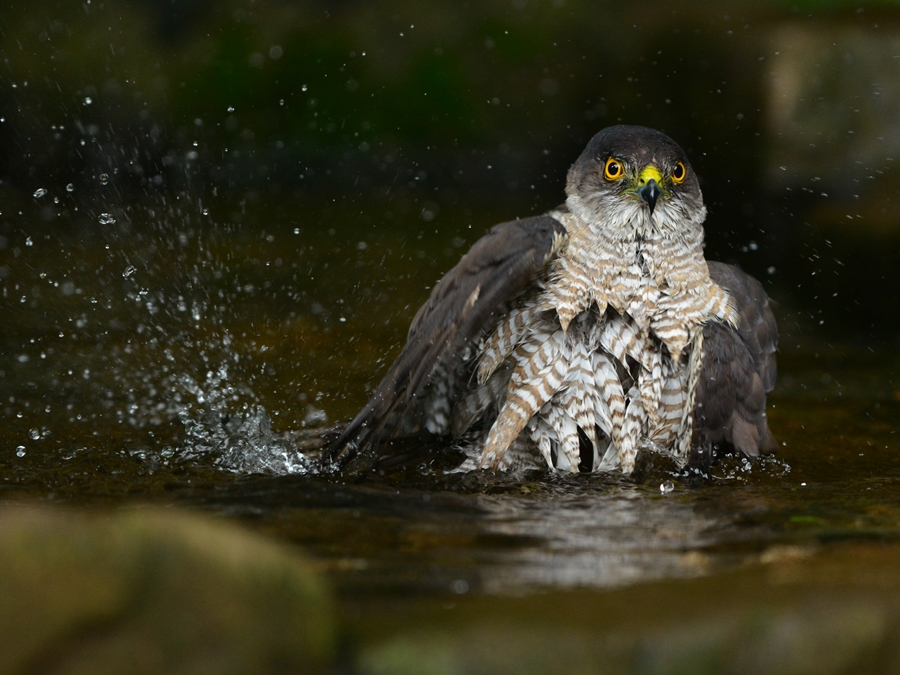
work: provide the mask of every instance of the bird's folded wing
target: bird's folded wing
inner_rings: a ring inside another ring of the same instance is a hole
[[[433,375],[439,372],[446,374],[473,367],[465,358],[485,331],[491,330],[500,313],[508,310],[509,303],[523,292],[558,251],[567,237],[565,227],[551,216],[543,215],[496,225],[469,250],[455,267],[436,284],[427,302],[420,308],[412,322],[405,347],[365,406],[327,451],[326,458],[334,466],[340,466],[362,450],[374,447],[392,437],[398,428],[410,426],[406,416],[421,414],[420,403]]]
[[[710,278],[729,292],[739,315],[737,328],[714,322],[704,328],[703,361],[695,414],[696,447],[700,453],[710,452],[712,445],[726,443],[750,457],[775,450],[775,441],[768,427],[766,415],[766,394],[774,388],[776,376],[777,325],[766,294],[760,283],[736,267],[709,261]],[[708,463],[710,457],[700,457],[700,463]]]
[[[765,393],[773,391],[777,378],[776,354],[778,337],[777,324],[771,308],[769,299],[761,283],[735,266],[715,261],[708,261],[711,279],[727,290],[732,298],[740,318],[737,331],[752,355],[761,377]]]

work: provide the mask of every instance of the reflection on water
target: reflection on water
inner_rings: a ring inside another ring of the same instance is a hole
[[[488,508],[483,527],[492,534],[535,537],[541,543],[526,550],[507,555],[501,564],[486,570],[481,581],[485,590],[493,592],[531,586],[569,587],[576,586],[617,586],[648,579],[689,576],[707,571],[712,562],[697,550],[722,540],[726,526],[725,518],[699,512],[692,501],[686,501],[673,495],[658,497],[634,486],[622,485],[601,495],[581,496],[528,503],[498,499],[481,502]]]
[[[399,481],[375,475],[350,485],[329,477],[259,477],[219,486],[215,491],[180,489],[180,496],[205,508],[250,520],[258,527],[298,542],[316,554],[345,592],[430,591],[441,593],[507,593],[547,587],[614,587],[650,579],[691,577],[738,564],[781,536],[776,525],[747,521],[747,516],[766,512],[765,501],[752,494],[756,481],[783,481],[783,462],[743,473],[739,487],[720,482],[676,478],[671,492],[660,491],[661,480],[671,477],[665,471],[647,474],[639,481],[604,475],[560,476],[536,472],[520,479],[481,473],[439,475],[428,472]],[[732,492],[746,488],[752,491],[732,498]]]
[[[416,213],[394,230],[384,229],[377,204],[369,208],[309,208],[301,221],[294,211],[257,207],[252,217],[273,225],[245,230],[209,206],[202,218],[189,209],[165,212],[137,209],[102,233],[49,231],[24,220],[6,236],[0,264],[2,312],[0,378],[0,499],[27,497],[110,504],[136,499],[184,503],[249,522],[312,551],[339,586],[347,592],[507,593],[546,587],[612,587],[650,579],[698,576],[760,555],[770,544],[895,536],[900,532],[900,462],[895,451],[897,414],[896,355],[820,343],[787,304],[780,307],[782,383],[772,398],[771,423],[783,448],[778,458],[752,464],[726,457],[709,478],[674,475],[658,466],[632,479],[598,476],[451,474],[427,471],[400,476],[373,475],[352,483],[310,473],[310,463],[282,434],[350,418],[398,351],[407,323],[435,279],[458,259],[462,248],[498,217],[444,214],[440,232],[424,226]]]

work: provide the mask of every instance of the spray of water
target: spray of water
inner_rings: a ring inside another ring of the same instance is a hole
[[[23,429],[16,457],[30,459],[40,450],[51,462],[52,444],[59,444],[58,457],[70,456],[74,447],[120,452],[151,467],[199,463],[237,473],[287,474],[309,472],[311,463],[274,429],[267,404],[302,416],[305,405],[296,382],[272,381],[272,373],[293,371],[282,363],[291,356],[278,348],[277,337],[288,333],[285,318],[268,319],[282,307],[297,308],[299,294],[291,285],[290,268],[280,273],[269,268],[269,258],[285,254],[255,229],[245,234],[237,224],[214,222],[205,206],[190,204],[186,195],[183,204],[157,203],[118,208],[107,202],[91,206],[78,202],[71,212],[86,213],[83,229],[63,236],[23,223],[21,237],[4,238],[3,243],[13,254],[0,275],[9,324],[0,337],[10,342],[11,366],[0,368],[5,381],[8,413]]]

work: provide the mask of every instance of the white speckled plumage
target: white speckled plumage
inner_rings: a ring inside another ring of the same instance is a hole
[[[697,457],[708,462],[721,442],[752,456],[775,447],[765,419],[765,394],[774,386],[777,327],[760,284],[735,268],[704,260],[703,224],[706,214],[698,181],[680,147],[651,128],[614,126],[596,135],[568,173],[565,205],[547,214],[495,226],[437,284],[411,324],[406,345],[367,404],[333,443],[326,457],[331,466],[343,466],[355,457],[376,462],[392,439],[450,436],[469,456],[461,468],[510,469],[544,465],[556,471],[634,471],[637,454],[645,449],[668,456],[680,466]],[[706,351],[713,353],[708,367],[703,363]],[[734,302],[725,287],[739,291]]]
[[[701,363],[699,344],[702,326],[709,321],[736,322],[736,314],[726,291],[712,282],[703,253],[703,222],[706,212],[700,200],[693,209],[664,201],[651,212],[646,205],[613,192],[586,195],[575,193],[571,177],[568,210],[549,213],[566,227],[569,238],[547,270],[543,287],[502,318],[480,347],[476,381],[483,386],[494,378],[508,381],[505,387],[495,385],[497,416],[483,440],[472,444],[481,451],[477,462],[481,467],[500,468],[508,447],[525,431],[549,465],[578,471],[579,428],[593,449],[592,469],[632,471],[638,450],[646,447],[669,455],[681,464],[686,460],[691,434],[690,408]],[[512,365],[512,371],[497,368],[507,361]]]

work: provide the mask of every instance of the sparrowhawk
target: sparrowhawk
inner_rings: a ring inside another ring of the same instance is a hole
[[[544,464],[554,470],[633,471],[638,452],[648,451],[668,456],[680,467],[691,461],[706,465],[717,448],[731,448],[749,456],[772,451],[776,445],[766,420],[766,395],[775,384],[777,327],[762,285],[736,267],[706,260],[703,255],[705,208],[696,175],[682,149],[663,133],[639,126],[613,126],[595,135],[567,174],[566,203],[546,214],[496,225],[437,284],[411,323],[406,344],[367,404],[325,454],[335,467],[355,458],[376,458],[400,438],[440,436],[467,453],[469,468],[506,469]]]

